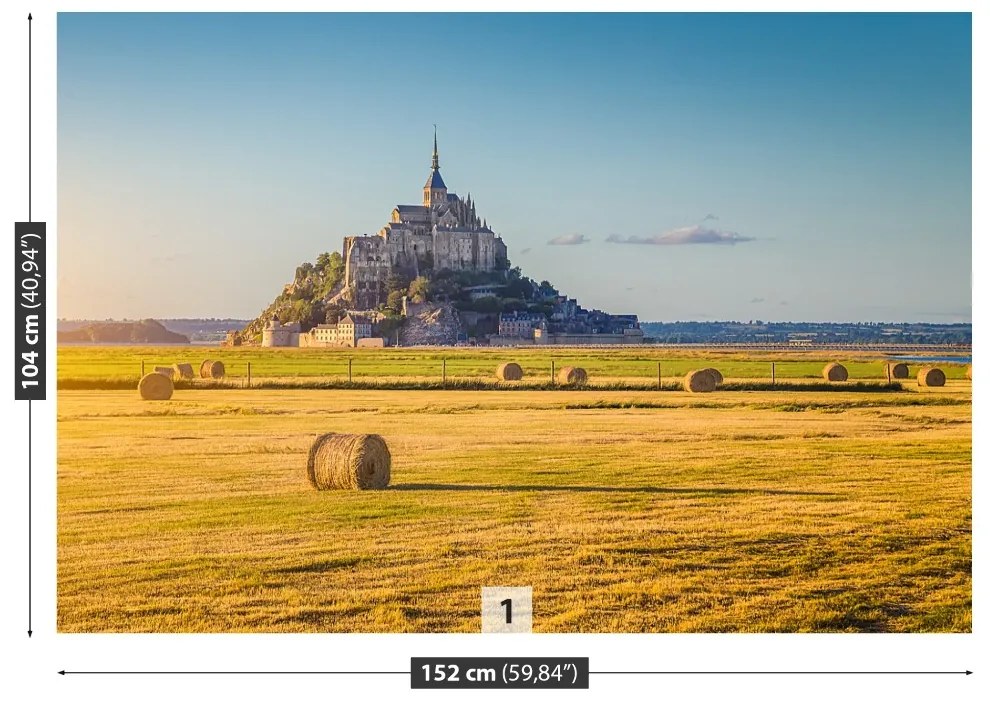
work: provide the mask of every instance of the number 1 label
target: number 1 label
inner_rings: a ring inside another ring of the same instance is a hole
[[[531,633],[533,608],[532,587],[482,587],[481,601],[482,620],[481,629],[482,633]]]

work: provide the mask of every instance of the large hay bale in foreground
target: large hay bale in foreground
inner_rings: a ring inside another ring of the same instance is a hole
[[[175,373],[172,367],[157,366],[154,368],[154,372],[168,377],[170,380],[174,377]]]
[[[388,486],[390,480],[391,458],[387,445],[382,437],[372,434],[343,434],[327,433],[317,437],[310,449],[307,466],[308,481],[318,490],[341,489],[383,489]]]
[[[587,373],[583,368],[567,366],[559,370],[556,377],[558,385],[584,385],[587,381]]]
[[[696,393],[713,392],[716,388],[716,380],[710,368],[691,371],[685,376],[683,386],[684,390],[689,392]]]
[[[724,380],[723,376],[721,372],[715,368],[704,368],[707,372],[711,373],[715,381],[716,387],[722,384]]]
[[[934,367],[924,367],[919,371],[917,379],[919,385],[931,387],[941,387],[945,385],[946,381],[946,377],[944,373],[941,369]]]
[[[209,360],[205,360],[201,363],[200,370],[200,377],[205,378],[219,379],[224,377],[225,373],[225,369],[224,365],[221,361]]]
[[[173,394],[174,388],[172,378],[168,375],[158,372],[153,372],[145,375],[139,382],[138,390],[141,397],[146,400],[169,400]]]
[[[496,376],[499,381],[517,381],[522,379],[523,375],[523,371],[520,365],[513,362],[499,364],[496,370]]]
[[[173,365],[174,375],[173,374],[174,379],[180,379],[189,380],[193,379],[195,375],[193,367],[190,363],[178,363]]]
[[[891,378],[904,379],[909,377],[909,369],[907,363],[891,362],[886,363],[886,372]]]
[[[841,363],[833,362],[826,365],[823,369],[823,375],[824,379],[830,382],[845,382],[848,378],[848,371]]]

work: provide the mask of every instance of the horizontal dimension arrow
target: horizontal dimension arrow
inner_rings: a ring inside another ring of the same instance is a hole
[[[409,671],[270,671],[266,670],[256,671],[219,671],[215,670],[187,671],[180,670],[174,671],[141,670],[127,671],[78,671],[60,670],[57,674],[64,675],[409,675]]]
[[[739,671],[709,670],[707,671],[590,671],[590,675],[743,675],[970,675],[974,672],[969,670],[961,671],[828,671],[811,671],[807,670],[793,671]]]
[[[590,671],[590,675],[968,675],[974,674],[971,670],[959,671],[717,671]],[[409,675],[410,671],[226,671],[208,670],[196,671],[164,671],[146,670],[124,671],[79,671],[59,670],[59,675]]]

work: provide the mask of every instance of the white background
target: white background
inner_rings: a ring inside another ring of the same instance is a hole
[[[974,633],[954,635],[460,635],[56,635],[55,293],[57,249],[56,174],[56,11],[178,10],[412,10],[395,2],[362,2],[360,6],[318,2],[91,2],[67,0],[29,3],[5,1],[0,8],[0,44],[3,105],[0,136],[0,205],[10,240],[14,222],[27,220],[27,13],[33,12],[34,66],[33,219],[48,222],[48,401],[33,403],[34,582],[33,639],[27,637],[27,402],[13,402],[12,377],[2,377],[5,479],[0,513],[3,583],[0,587],[0,643],[2,647],[2,702],[8,707],[102,708],[261,707],[302,705],[313,708],[345,705],[423,707],[493,707],[507,703],[524,707],[549,703],[591,708],[615,702],[654,707],[831,708],[836,707],[975,708],[977,696],[990,697],[986,615],[985,454],[980,435],[985,423],[981,398],[974,404]],[[58,670],[407,670],[410,656],[590,655],[592,670],[897,670],[975,671],[973,675],[705,676],[592,676],[589,691],[410,691],[408,676],[195,676],[59,675]],[[978,278],[986,233],[985,127],[987,12],[976,2],[801,2],[801,10],[935,10],[974,11],[974,350],[983,353],[982,308],[985,291]],[[567,9],[792,10],[795,2],[597,3],[510,2],[478,2],[473,9],[500,10]],[[415,9],[465,11],[468,2],[415,3]],[[10,343],[12,307],[0,311],[5,343]],[[1,249],[3,274],[12,273],[12,249]]]

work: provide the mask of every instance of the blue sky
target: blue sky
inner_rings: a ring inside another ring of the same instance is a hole
[[[253,317],[278,294],[299,263],[340,248],[344,235],[378,232],[396,203],[417,203],[429,171],[433,124],[438,123],[441,171],[450,190],[474,197],[480,213],[507,243],[511,262],[537,280],[548,279],[584,305],[659,320],[971,320],[971,20],[967,14],[344,15],[266,14],[61,14],[58,27],[59,173],[59,317]]]

